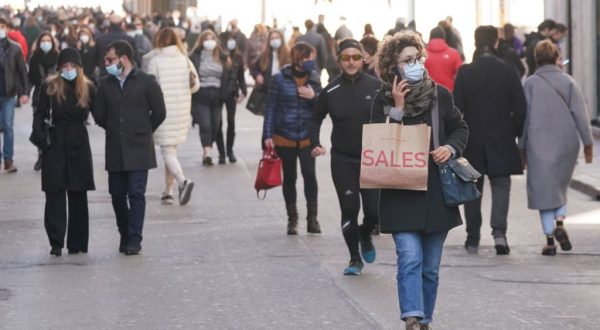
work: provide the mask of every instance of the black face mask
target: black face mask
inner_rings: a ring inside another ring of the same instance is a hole
[[[306,77],[307,73],[308,72],[302,71],[297,70],[295,66],[292,66],[292,74],[294,77],[301,78]]]

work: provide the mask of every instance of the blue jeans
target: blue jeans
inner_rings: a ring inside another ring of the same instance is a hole
[[[122,237],[127,237],[127,246],[133,248],[139,247],[142,240],[142,233],[145,214],[145,194],[148,176],[148,170],[139,170],[137,171],[109,172],[109,192],[112,198],[112,203],[119,231]]]
[[[440,231],[427,234],[420,232],[401,232],[393,234],[397,256],[397,280],[399,301],[402,321],[411,316],[419,319],[421,324],[428,324],[432,322],[432,317],[437,295],[439,280],[439,270],[444,244],[448,231]]]
[[[542,225],[545,235],[549,236],[553,235],[555,227],[555,219],[567,216],[566,215],[566,204],[558,208],[546,210],[539,210],[540,213]]]
[[[16,96],[10,97],[0,97],[0,126],[3,130],[3,143],[2,149],[0,152],[0,159],[3,156],[4,161],[9,161],[13,160],[14,150],[14,134],[13,130],[14,120],[14,116],[16,104]]]

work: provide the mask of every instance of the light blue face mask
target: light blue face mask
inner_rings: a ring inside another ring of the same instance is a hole
[[[420,82],[423,78],[425,69],[423,64],[419,61],[416,61],[416,62],[413,66],[405,65],[402,68],[404,72],[406,80],[410,83]]]
[[[120,76],[122,72],[123,68],[121,67],[119,68],[117,64],[113,64],[106,67],[106,69],[107,73],[116,77]]]
[[[65,79],[69,81],[73,81],[77,76],[77,70],[75,69],[69,70],[63,69],[61,73],[61,76]]]

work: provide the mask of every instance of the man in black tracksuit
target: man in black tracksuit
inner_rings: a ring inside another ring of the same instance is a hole
[[[359,187],[362,138],[362,125],[370,122],[372,102],[380,86],[379,79],[362,72],[363,65],[362,46],[357,40],[347,39],[340,43],[338,51],[338,61],[343,73],[323,90],[318,98],[316,110],[311,121],[310,128],[313,158],[325,154],[325,149],[320,143],[319,137],[320,127],[324,118],[329,114],[333,122],[331,160],[331,170],[339,201],[342,215],[341,225],[344,238],[349,249],[351,258],[348,266],[344,271],[344,275],[359,275],[363,267],[363,259],[370,264],[375,261],[375,248],[372,243],[371,232],[378,223],[378,190],[364,190]],[[364,219],[363,223],[360,227],[357,220],[360,209],[360,200],[362,196]],[[359,250],[359,241],[362,248],[362,259]]]

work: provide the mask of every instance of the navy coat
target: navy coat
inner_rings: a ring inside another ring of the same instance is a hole
[[[310,100],[305,99],[298,96],[296,83],[292,75],[292,70],[290,64],[283,67],[281,72],[272,77],[268,90],[267,102],[263,130],[263,139],[268,139],[276,135],[282,136],[293,141],[301,141],[309,138],[309,132],[308,127],[316,106],[316,100],[322,88],[316,71],[312,71],[307,81],[307,85],[311,86],[315,93],[315,97]]]

